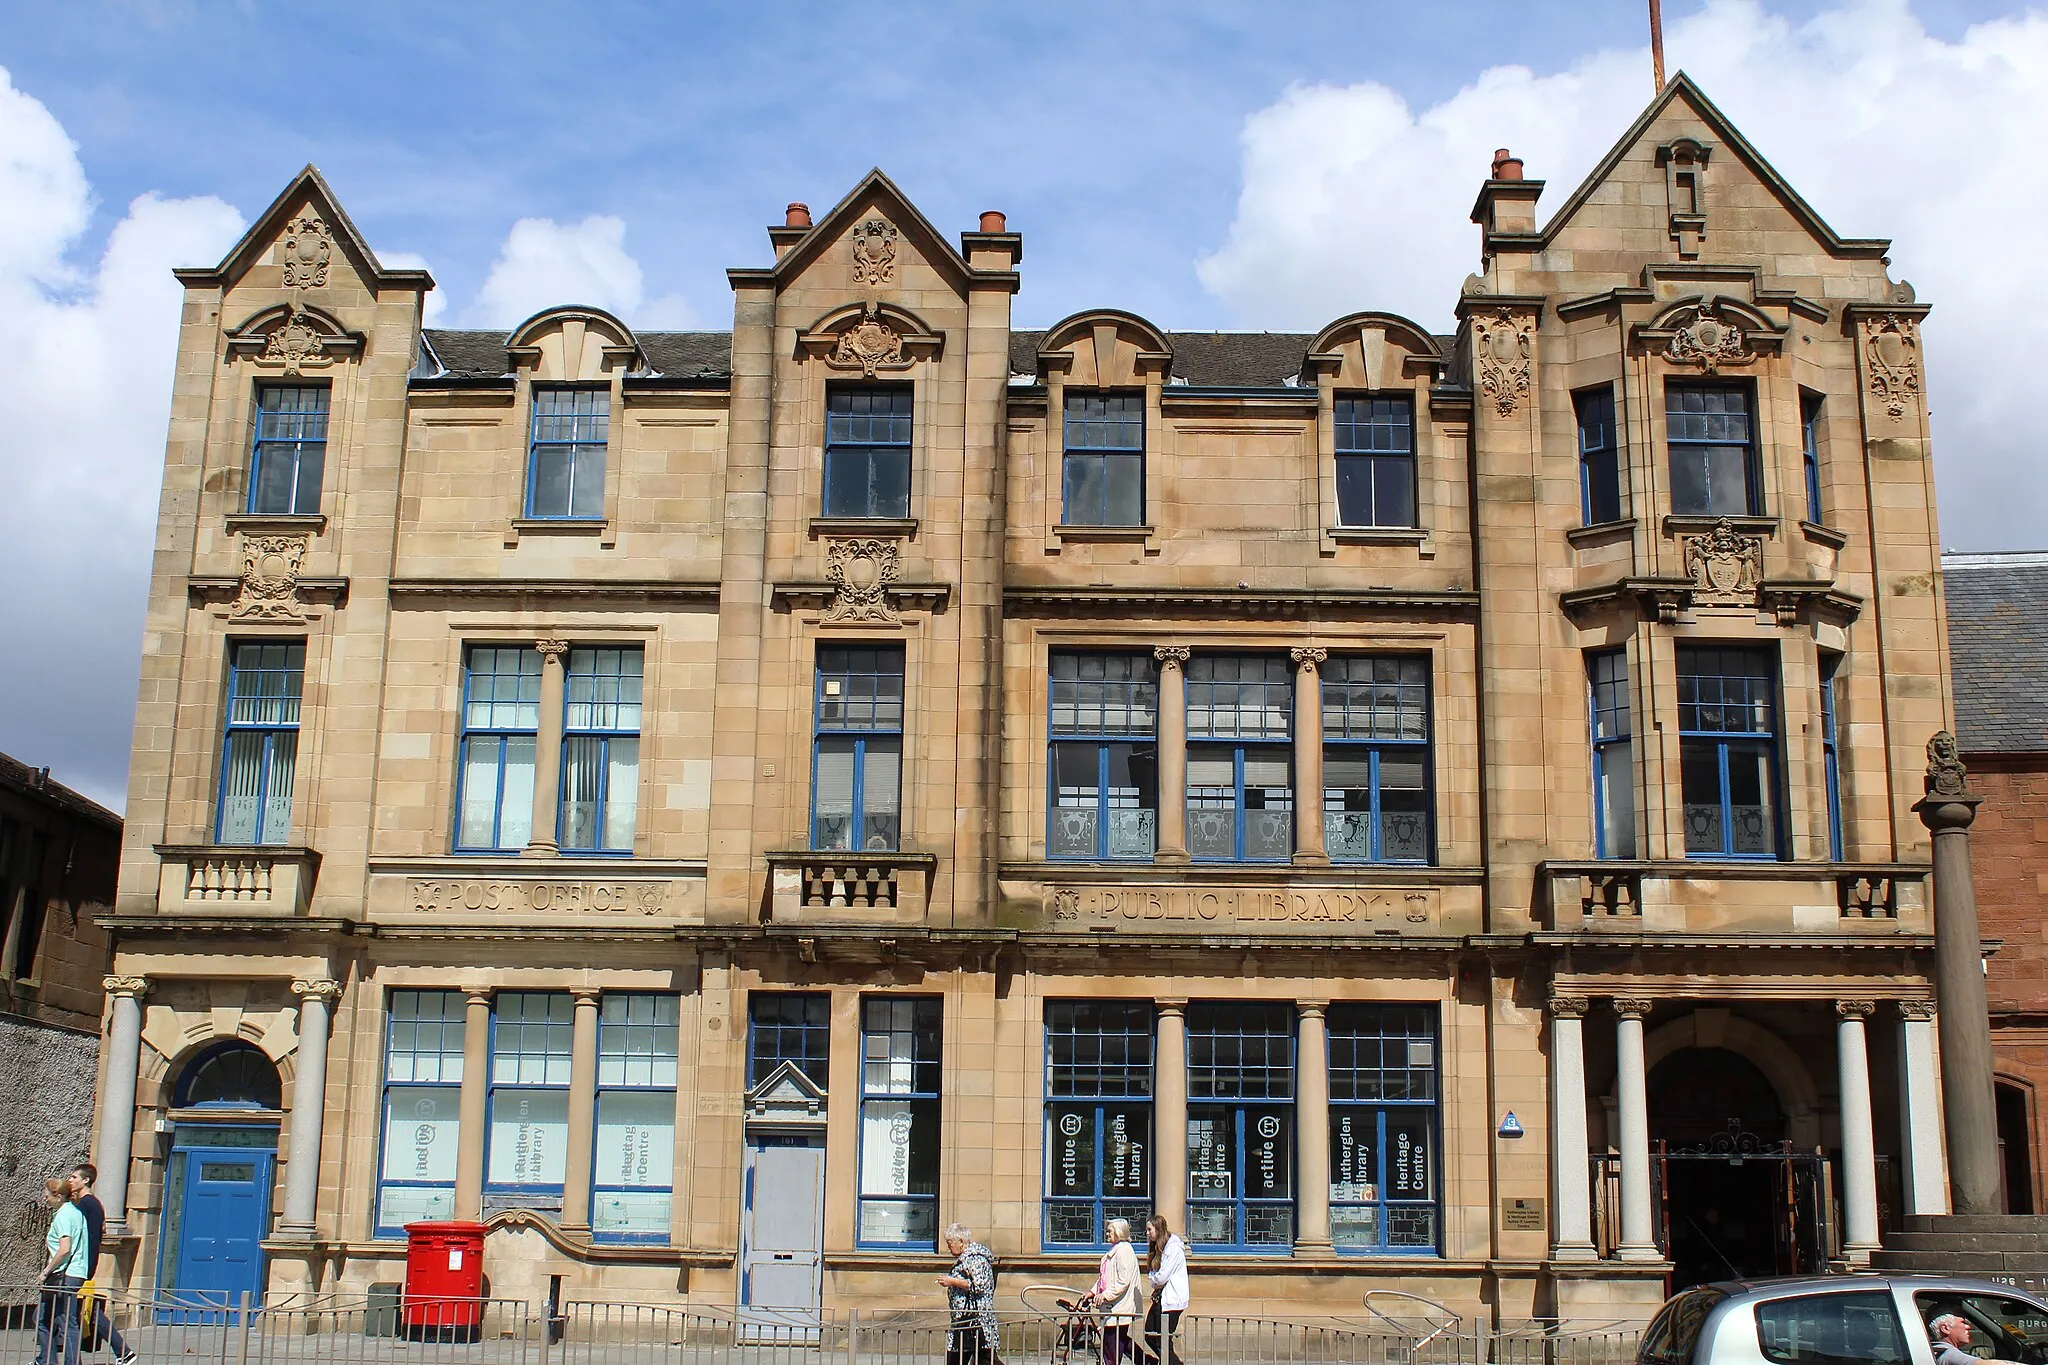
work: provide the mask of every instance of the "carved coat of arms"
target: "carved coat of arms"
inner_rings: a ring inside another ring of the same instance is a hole
[[[827,568],[835,592],[824,617],[829,621],[870,621],[894,624],[901,619],[888,601],[887,589],[900,573],[900,548],[894,541],[869,538],[828,541]]]
[[[866,286],[876,286],[893,282],[899,234],[897,229],[885,220],[877,218],[864,221],[855,227],[850,238],[854,283]]]
[[[1507,307],[1497,309],[1493,317],[1479,320],[1474,325],[1475,352],[1478,363],[1481,391],[1491,399],[1499,416],[1511,416],[1532,385],[1533,340],[1532,327],[1526,319],[1518,319]]]
[[[835,366],[861,369],[867,378],[874,377],[877,367],[899,365],[903,359],[903,340],[900,334],[871,310],[855,324],[840,334],[827,362]]]
[[[308,213],[292,219],[287,226],[280,253],[284,267],[283,283],[288,288],[323,288],[327,284],[332,245],[328,227],[321,219]]]
[[[1693,581],[1695,600],[1710,604],[1739,605],[1753,603],[1762,578],[1762,537],[1740,534],[1725,517],[1707,534],[1683,538],[1687,575]]]
[[[1695,310],[1689,321],[1675,331],[1667,345],[1665,355],[1671,362],[1698,365],[1707,373],[1715,373],[1721,366],[1745,364],[1756,359],[1741,328],[1733,325],[1720,316],[1715,305],[1708,303]]]
[[[1918,395],[1920,386],[1917,358],[1918,341],[1912,321],[1894,313],[1864,320],[1864,348],[1869,371],[1869,388],[1893,419],[1903,418],[1908,403]]]
[[[258,363],[281,366],[286,375],[299,375],[307,367],[323,367],[332,364],[332,358],[326,354],[322,334],[315,326],[310,315],[303,310],[294,308],[270,333]]]
[[[302,621],[303,613],[297,590],[299,571],[310,544],[307,536],[246,536],[242,538],[242,570],[238,596],[230,609],[231,619]]]

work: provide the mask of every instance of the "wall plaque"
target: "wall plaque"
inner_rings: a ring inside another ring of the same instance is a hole
[[[584,880],[420,879],[410,880],[406,903],[413,912],[427,914],[458,912],[560,912],[585,911],[658,915],[671,910],[669,881],[630,880]]]
[[[1503,1231],[1527,1231],[1542,1232],[1547,1230],[1545,1199],[1538,1198],[1505,1198],[1501,1199],[1500,1226]]]
[[[1309,932],[1349,929],[1415,929],[1437,923],[1439,912],[1438,888],[1274,889],[1170,887],[1088,887],[1051,888],[1045,894],[1045,910],[1054,928],[1064,924],[1148,926],[1191,928],[1254,926],[1265,930],[1286,929]]]

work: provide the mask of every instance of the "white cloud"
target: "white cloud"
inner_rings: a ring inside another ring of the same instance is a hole
[[[591,305],[611,311],[631,326],[686,326],[689,309],[678,296],[664,296],[643,307],[643,272],[637,260],[624,248],[625,222],[616,216],[594,215],[567,226],[546,218],[525,218],[515,222],[474,303],[462,316],[466,327],[508,328],[550,306]]]
[[[118,809],[124,802],[145,593],[152,550],[182,291],[170,269],[219,259],[244,225],[234,208],[214,198],[166,199],[147,193],[131,202],[96,263],[81,266],[71,258],[92,211],[89,187],[72,142],[44,105],[17,89],[0,67],[0,411],[7,414],[0,447],[0,638],[13,642],[18,665],[0,671],[0,748]]]
[[[2048,540],[2048,462],[2037,459],[2030,348],[1999,341],[2015,334],[2012,299],[2033,273],[2035,224],[2048,219],[2048,179],[2034,173],[2041,128],[2048,127],[2048,16],[2037,14],[1975,26],[1953,43],[1928,35],[1904,0],[1849,0],[1797,26],[1746,0],[1717,0],[1669,29],[1666,57],[1685,70],[1842,235],[1893,237],[1893,277],[1910,279],[1934,311],[1927,325],[1927,356],[1945,540],[1958,547],[2039,546]],[[1548,186],[1546,208],[1560,204],[1651,96],[1648,50],[1593,53],[1566,70],[1539,75],[1521,67],[1492,68],[1454,96],[1419,113],[1381,84],[1296,87],[1248,119],[1242,132],[1243,190],[1227,241],[1198,265],[1201,280],[1249,326],[1312,329],[1357,307],[1381,307],[1445,329],[1460,281],[1478,266],[1478,234],[1465,219],[1494,148],[1509,145]]]

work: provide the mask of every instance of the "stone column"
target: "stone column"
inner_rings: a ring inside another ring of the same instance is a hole
[[[1328,659],[1326,648],[1292,648],[1290,655],[1297,668],[1293,720],[1294,736],[1295,864],[1328,865],[1323,814],[1323,746],[1320,665]]]
[[[1944,1174],[1932,1020],[1935,1012],[1932,1002],[1901,1000],[1899,1049],[1903,1212],[1910,1216],[1931,1216],[1948,1213]]]
[[[1875,1007],[1871,1001],[1837,1001],[1838,1064],[1843,1162],[1844,1256],[1852,1266],[1868,1266],[1872,1252],[1879,1247],[1876,1169],[1865,1022]]]
[[[1163,863],[1189,862],[1186,828],[1186,692],[1184,667],[1191,655],[1189,646],[1155,646],[1153,654],[1159,665],[1158,785],[1159,801],[1159,828],[1155,861]]]
[[[1303,1001],[1298,1004],[1297,1096],[1296,1113],[1297,1165],[1295,1255],[1322,1255],[1332,1250],[1329,1204],[1329,1100],[1326,1001]]]
[[[571,1070],[568,1103],[568,1130],[565,1152],[565,1177],[562,1227],[579,1232],[589,1229],[598,1061],[598,1033],[600,993],[596,988],[571,988],[574,1001]]]
[[[315,1236],[321,1148],[323,1135],[327,1056],[330,1036],[330,1006],[342,990],[336,981],[315,978],[295,980],[291,989],[300,1000],[291,1117],[291,1133],[283,1212],[276,1236],[285,1240],[312,1240]]]
[[[2002,1214],[1993,1083],[1993,1059],[1968,831],[1982,798],[1967,792],[1967,771],[1958,757],[1955,736],[1943,730],[1929,740],[1925,796],[1913,808],[1932,833],[1933,893],[1936,939],[1936,970],[1941,1023],[1939,1043],[1952,1212],[1961,1215]]]
[[[1553,996],[1548,1004],[1551,1017],[1551,1098],[1553,1187],[1554,1209],[1552,1259],[1562,1261],[1592,1261],[1598,1255],[1591,1234],[1590,1160],[1587,1120],[1583,1038],[1583,1019],[1589,1003],[1583,997]]]
[[[149,979],[139,976],[106,976],[102,985],[111,1000],[107,1040],[107,1066],[104,1092],[101,1098],[95,1160],[99,1173],[95,1191],[105,1207],[105,1232],[110,1235],[126,1234],[127,1190],[136,1112],[136,1091],[143,1015],[142,1000],[149,990]]]
[[[1613,1002],[1617,1013],[1617,1099],[1621,1177],[1621,1240],[1616,1252],[1621,1260],[1654,1262],[1663,1258],[1655,1242],[1647,1113],[1643,1020],[1653,1005],[1647,999],[1617,999]]]
[[[557,828],[565,704],[565,656],[570,646],[566,640],[544,638],[535,641],[542,660],[542,669],[536,740],[532,827],[524,857],[559,857]]]
[[[489,1043],[492,991],[488,988],[470,988],[465,991],[466,1003],[462,1077],[458,1103],[459,1130],[454,1215],[459,1220],[476,1220],[481,1216],[486,1148],[486,1118],[488,1086]]]
[[[1186,1000],[1162,999],[1157,1001],[1157,1050],[1154,1069],[1154,1167],[1153,1206],[1177,1233],[1186,1234],[1187,1156],[1186,1025]]]

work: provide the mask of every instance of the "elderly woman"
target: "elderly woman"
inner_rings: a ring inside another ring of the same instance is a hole
[[[1131,1226],[1125,1218],[1108,1218],[1105,1223],[1105,1236],[1110,1245],[1101,1260],[1098,1278],[1084,1302],[1100,1315],[1103,1365],[1120,1365],[1132,1355],[1131,1328],[1138,1315],[1140,1274],[1131,1239]]]
[[[989,1248],[973,1240],[971,1230],[957,1221],[946,1228],[943,1240],[948,1252],[956,1258],[950,1274],[938,1278],[937,1283],[946,1289],[950,1316],[947,1365],[1003,1365],[997,1355],[998,1327],[994,1309],[995,1260]]]

